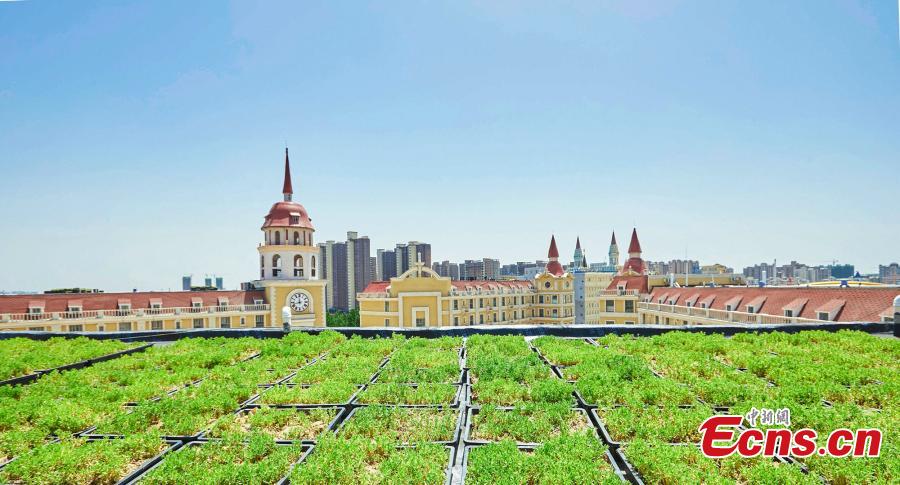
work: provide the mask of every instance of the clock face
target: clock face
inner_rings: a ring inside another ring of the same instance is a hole
[[[306,310],[309,306],[310,301],[308,296],[302,293],[295,293],[290,297],[289,302],[290,308],[294,311],[298,312],[302,312]]]

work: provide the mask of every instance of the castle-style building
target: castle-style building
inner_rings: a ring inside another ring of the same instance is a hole
[[[388,281],[371,282],[365,290],[357,295],[360,311],[360,324],[364,327],[422,327],[463,326],[485,324],[565,324],[574,322],[573,303],[573,279],[571,274],[566,272],[560,263],[555,237],[551,237],[546,269],[532,281],[496,281],[490,280],[456,281],[440,276],[420,262],[403,274]]]
[[[271,207],[262,224],[263,241],[258,247],[260,279],[254,283],[255,289],[244,291],[203,291],[0,295],[0,330],[20,330],[66,332],[101,332],[282,327],[286,325],[324,327],[326,317],[325,282],[317,278],[317,262],[319,250],[314,241],[315,230],[308,212],[302,205],[294,201],[288,152],[285,148],[283,198]]]

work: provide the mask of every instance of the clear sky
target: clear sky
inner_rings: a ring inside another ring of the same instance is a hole
[[[507,262],[544,258],[553,232],[567,261],[579,234],[590,262],[603,258],[613,229],[623,245],[636,224],[647,260],[689,258],[741,267],[763,261],[849,262],[865,272],[900,258],[900,53],[897,1],[621,1],[275,2],[167,1],[53,2],[32,0],[0,3],[0,290],[85,286],[111,290],[179,288],[181,275],[217,273],[232,287],[257,276],[259,228],[270,205],[280,198],[284,143],[291,147],[296,197],[311,212],[319,240],[343,240],[348,229],[371,237],[373,249],[413,239],[432,243],[435,260],[495,257]]]

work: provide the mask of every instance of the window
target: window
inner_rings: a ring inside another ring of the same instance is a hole
[[[747,313],[755,313],[755,308],[753,306],[749,305],[747,307]]]
[[[300,237],[300,233],[296,231],[295,231],[293,235],[294,245],[300,245],[301,242]]]
[[[469,309],[473,309],[474,307],[474,300],[470,299],[469,302]]]
[[[280,245],[281,243],[280,232],[278,231],[275,232],[274,244],[276,245]]]
[[[316,278],[316,259],[314,255],[310,257],[311,261],[310,273],[312,278]],[[310,245],[312,245],[311,241],[311,237],[310,240]]]
[[[632,325],[636,322],[632,321],[625,321],[624,323],[627,325]]]
[[[790,318],[791,318],[794,316],[792,310],[784,310],[784,316]]]
[[[459,324],[459,317],[454,317],[454,326],[458,326]]]
[[[82,332],[83,330],[83,325],[77,324],[79,325],[69,325],[68,327],[68,331],[71,332]]]
[[[256,315],[255,318],[255,326],[256,328],[260,328],[264,327],[265,318],[264,315]]]
[[[553,317],[557,317],[558,315],[558,310],[554,308],[552,311],[552,315]]]
[[[417,314],[415,322],[417,327],[423,327],[427,324],[425,318],[423,314]]]
[[[544,300],[543,295],[540,295],[539,298],[539,303],[542,304],[544,303]]]
[[[612,320],[607,320],[605,323],[609,325],[612,325],[616,323]]]
[[[390,310],[390,303],[387,301],[385,301],[384,304],[384,312],[389,312]]]
[[[272,258],[272,276],[275,277],[279,276],[281,269],[281,260],[280,255],[275,254]]]
[[[606,308],[605,312],[615,312],[615,301],[613,300],[606,300],[605,306]]]
[[[471,316],[470,314],[469,320],[469,324],[472,325],[474,322],[474,316]]]
[[[132,329],[132,323],[130,322],[120,322],[118,325],[118,330],[121,331],[131,331]]]
[[[389,327],[390,325],[390,319],[386,318],[385,320],[384,318],[384,325],[385,327]]]
[[[292,215],[291,217],[290,215],[290,224],[292,225],[296,225],[300,223],[300,218],[301,217]]]
[[[181,323],[180,321],[176,321],[175,324],[175,328],[177,329],[181,329]]]
[[[556,304],[558,303],[558,299],[557,295],[553,295],[551,298],[551,300],[552,304]]]
[[[231,328],[231,318],[229,317],[221,317],[220,320],[220,327],[223,328]]]
[[[830,314],[827,312],[818,312],[818,319],[821,320],[826,321],[830,320]]]
[[[730,304],[725,306],[725,310],[729,312],[733,310],[732,305],[731,306]]]
[[[294,258],[294,277],[304,277],[304,272],[303,263],[304,263],[302,255],[296,255]]]
[[[29,327],[28,330],[31,331],[45,331],[45,327]]]
[[[193,328],[196,329],[200,329],[204,328],[204,324],[203,319],[199,318],[195,318],[194,320],[193,318]]]
[[[458,305],[459,301],[457,300],[453,300],[453,308],[454,310],[458,310]]]
[[[151,330],[162,330],[163,328],[163,321],[158,320],[156,321],[151,321]]]
[[[544,317],[544,309],[540,309],[539,311],[539,315],[540,317]]]
[[[479,324],[483,324],[484,322],[484,316],[485,315],[481,314],[479,316]]]
[[[497,307],[497,298],[495,298],[497,297],[493,298],[493,306]]]
[[[245,317],[241,317],[240,320],[240,324],[243,328],[246,324]]]
[[[625,312],[633,313],[635,311],[634,306],[634,301],[632,300],[626,300],[625,303]]]

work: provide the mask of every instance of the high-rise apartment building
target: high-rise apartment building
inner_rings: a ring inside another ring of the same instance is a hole
[[[900,284],[900,265],[895,262],[888,265],[879,265],[879,279],[881,283],[895,285]]]
[[[415,241],[411,241],[405,244],[401,243],[396,245],[395,250],[395,270],[397,277],[416,265],[416,261],[421,261],[426,267],[430,268],[432,264],[431,253],[431,244]]]
[[[397,264],[396,251],[379,249],[377,252],[376,260],[376,279],[380,281],[388,281],[392,278],[398,276],[397,271]]]
[[[485,258],[482,260],[484,271],[484,280],[498,280],[500,276],[500,261],[497,259]]]
[[[374,278],[372,271],[373,263],[370,254],[370,243],[369,238],[365,236],[359,237],[357,232],[348,231],[346,242],[328,241],[319,245],[321,255],[320,260],[320,272],[327,281],[326,292],[326,300],[329,307],[346,311],[357,307],[356,293],[361,292]]]

